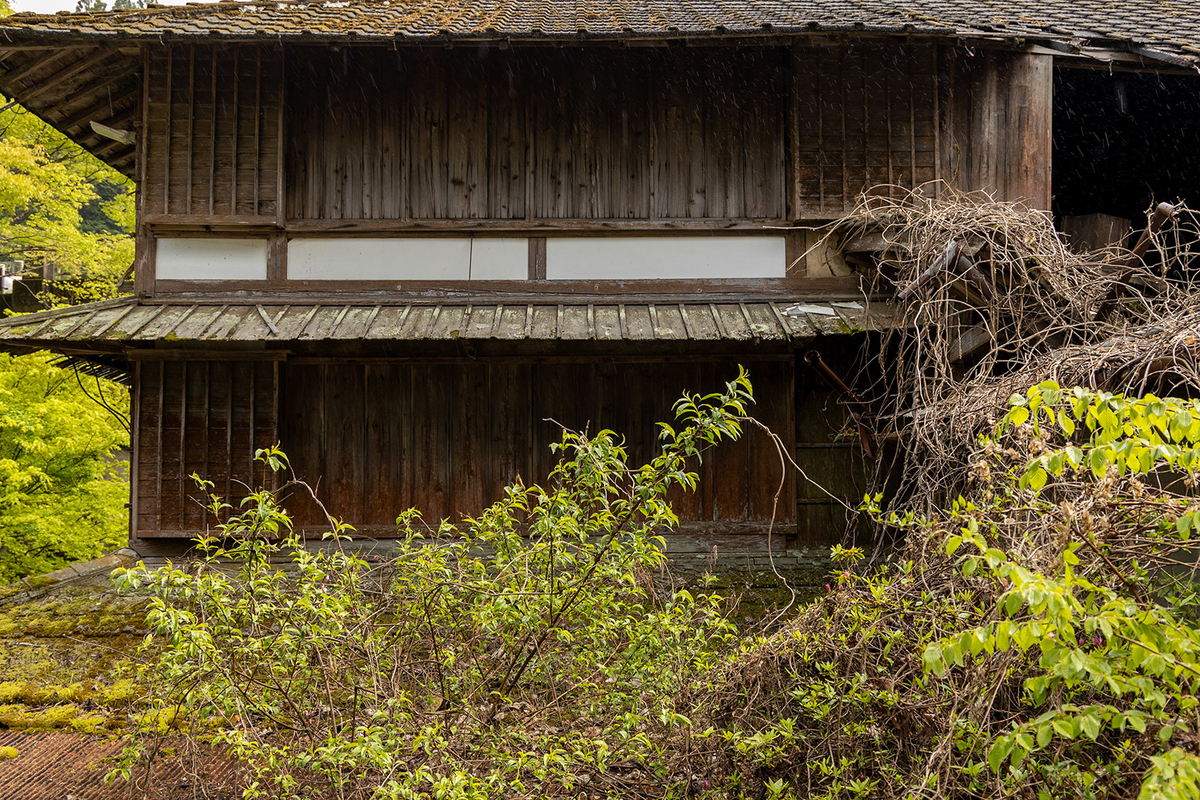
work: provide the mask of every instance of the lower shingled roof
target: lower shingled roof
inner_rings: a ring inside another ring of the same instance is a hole
[[[227,303],[180,300],[150,301],[126,298],[0,320],[0,349],[57,348],[70,343],[82,347],[163,341],[187,341],[215,343],[320,341],[453,340],[739,341],[803,339],[822,334],[884,329],[896,325],[897,315],[889,304],[861,301],[749,300],[742,302],[616,302],[404,303],[327,303],[295,302]]]

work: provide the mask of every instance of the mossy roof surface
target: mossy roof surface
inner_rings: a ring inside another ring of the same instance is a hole
[[[1,30],[11,36],[31,35],[61,38],[152,39],[258,39],[331,41],[460,38],[609,38],[722,36],[770,33],[854,32],[915,33],[972,38],[1018,38],[1074,44],[1112,44],[1154,49],[1193,61],[1200,55],[1200,16],[1196,0],[894,0],[700,0],[696,2],[605,0],[409,0],[328,0],[324,2],[227,2],[102,13],[18,14],[5,18]]]

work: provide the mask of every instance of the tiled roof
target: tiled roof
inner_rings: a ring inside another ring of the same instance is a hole
[[[448,340],[742,341],[804,339],[823,333],[848,333],[854,330],[888,328],[896,323],[890,306],[883,303],[839,302],[778,301],[714,302],[549,303],[527,302],[477,304],[461,303],[237,303],[176,301],[156,302],[127,298],[0,320],[0,349],[39,347],[53,350],[68,345],[110,345],[149,344],[156,341],[220,343],[253,342]]]
[[[19,14],[4,18],[0,36],[39,35],[59,38],[152,39],[258,39],[327,41],[450,38],[620,38],[830,32],[922,33],[970,38],[1018,38],[1071,45],[1096,45],[1150,51],[1192,61],[1200,58],[1200,6],[1196,0],[830,0],[651,0],[642,3],[625,0],[354,0],[287,2],[226,2],[108,13],[62,13],[52,16]]]

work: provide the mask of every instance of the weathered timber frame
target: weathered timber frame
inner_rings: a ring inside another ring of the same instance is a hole
[[[352,89],[363,65],[394,61],[414,67],[434,98],[463,57],[458,51],[413,48],[346,47],[337,52],[291,45],[147,45],[144,56],[142,201],[136,286],[141,297],[235,291],[257,296],[383,292],[400,296],[631,295],[854,293],[856,283],[825,276],[813,284],[804,258],[818,237],[807,229],[849,211],[858,192],[989,188],[996,195],[1049,206],[1050,56],[985,48],[973,55],[934,41],[821,42],[781,38],[680,48],[577,48],[573,69],[586,78],[588,64],[681,64],[699,74],[712,52],[770,66],[776,73],[758,90],[774,110],[749,151],[727,148],[714,110],[714,129],[678,121],[691,99],[646,93],[651,123],[639,134],[622,122],[626,143],[598,143],[583,123],[546,142],[578,151],[546,150],[533,135],[558,117],[517,109],[510,121],[487,110],[507,108],[487,84],[478,88],[481,106],[426,108],[417,128],[400,120],[419,111],[357,105],[361,131],[346,123],[318,131],[319,146],[297,141],[313,116],[301,109],[287,81],[322,57],[342,64]],[[545,281],[545,240],[556,236],[715,235],[787,235],[788,272],[779,279]],[[444,236],[522,236],[529,240],[528,281],[306,281],[287,278],[287,242],[298,238]],[[269,239],[267,280],[221,282],[153,279],[155,237],[215,236]],[[720,176],[755,146],[771,153],[751,206]],[[509,155],[472,157],[469,141],[451,138],[416,142],[411,130],[434,130],[452,124],[480,129],[483,140],[509,147]],[[626,194],[605,212],[604,165],[586,158],[596,149],[647,159],[634,172],[617,170],[608,178]],[[484,48],[480,51],[533,66],[564,57],[546,47]],[[592,188],[564,200],[562,171],[581,170]],[[320,176],[303,166],[312,145],[336,153]],[[413,200],[379,197],[384,188],[410,196],[419,185],[429,209],[416,214]],[[337,104],[348,89],[303,102]],[[550,205],[533,199],[539,185],[558,198]],[[492,185],[512,186],[512,202],[496,195]],[[645,138],[646,156],[630,142],[634,133]],[[447,189],[466,187],[456,208]],[[587,113],[610,117],[613,109],[597,106]],[[404,158],[396,149],[435,159]],[[676,160],[654,156],[660,146]],[[684,138],[661,141],[672,130]],[[711,187],[725,185],[716,201]]]

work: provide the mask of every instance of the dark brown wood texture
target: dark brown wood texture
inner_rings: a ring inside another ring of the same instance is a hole
[[[783,48],[750,47],[675,50],[409,49],[402,50],[297,48],[289,52],[288,218],[349,220],[783,218],[785,159],[783,131],[787,60]]]
[[[830,218],[848,211],[864,189],[892,195],[942,178],[951,185],[1044,205],[1049,196],[1051,58],[984,48],[974,50],[919,43],[663,48],[346,48],[187,45],[150,47],[146,63],[146,167],[142,219],[161,231],[177,226],[287,226],[289,230],[386,232],[471,229],[570,231],[581,225],[673,230],[676,226],[757,227],[772,220]]]
[[[213,491],[236,504],[251,484],[263,481],[262,468],[254,463],[255,450],[273,445],[277,440],[278,363],[270,360],[236,361],[221,359],[194,361],[158,359],[137,363],[135,501],[134,538],[195,535],[216,524],[206,509],[203,495],[190,476],[194,473],[214,483]]]
[[[941,131],[941,172],[949,184],[967,191],[983,190],[1000,200],[1022,200],[1035,208],[1050,210],[1051,190],[1053,60],[1051,56],[996,50],[941,49],[939,110]]]
[[[938,180],[937,75],[937,48],[933,45],[882,45],[866,44],[799,48],[793,53],[797,99],[797,140],[794,153],[797,208],[794,217],[833,217],[852,209],[863,190],[888,196]]]
[[[800,371],[796,394],[796,461],[810,480],[799,479],[796,493],[797,515],[796,532],[798,544],[805,546],[844,544],[853,538],[858,529],[860,515],[850,509],[857,508],[870,485],[871,470],[875,467],[865,457],[853,422],[844,404],[807,367]]]
[[[721,361],[589,363],[535,362],[288,362],[284,368],[282,442],[298,475],[316,487],[330,512],[371,536],[393,536],[398,513],[417,506],[428,523],[475,514],[501,497],[503,487],[518,479],[541,482],[550,472],[555,458],[547,446],[561,437],[559,424],[578,429],[610,428],[627,438],[631,464],[650,459],[659,441],[656,422],[673,420],[671,406],[684,390],[714,392],[736,373],[737,359]],[[774,512],[777,531],[786,532],[794,519],[794,484],[790,472],[780,487],[781,467],[774,447],[762,433],[749,430],[741,441],[723,443],[700,465],[701,485],[695,493],[672,492],[681,519],[716,531],[763,533]],[[792,435],[792,361],[746,358],[758,399],[753,413],[790,442]],[[297,496],[293,507],[300,525],[320,528],[324,519],[316,505]]]
[[[146,69],[146,168],[143,190],[146,194],[142,207],[144,220],[160,217],[196,216],[248,222],[275,222],[280,166],[280,105],[282,96],[283,58],[281,47],[182,45],[150,48]]]

